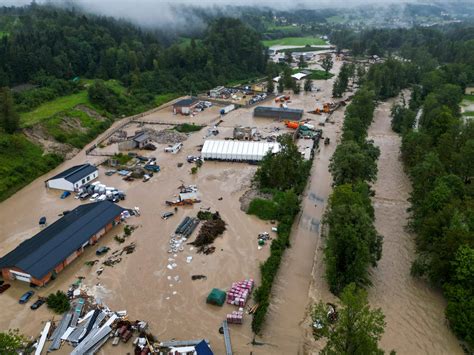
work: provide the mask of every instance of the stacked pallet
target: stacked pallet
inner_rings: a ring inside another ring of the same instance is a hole
[[[231,324],[242,324],[243,318],[243,311],[239,311],[241,310],[237,311],[233,311],[231,314],[227,314],[226,318],[228,323]]]
[[[233,283],[231,288],[227,294],[227,303],[241,307],[244,307],[247,301],[254,286],[254,279],[247,279],[242,281]]]

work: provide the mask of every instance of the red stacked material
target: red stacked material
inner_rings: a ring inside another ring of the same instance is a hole
[[[242,324],[243,318],[243,311],[234,311],[230,314],[227,314],[226,319],[227,317],[227,322],[230,324]]]
[[[249,297],[254,285],[254,279],[248,279],[242,281],[233,283],[231,288],[227,294],[227,303],[241,307],[244,307]]]

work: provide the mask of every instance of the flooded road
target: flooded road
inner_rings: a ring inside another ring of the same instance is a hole
[[[390,128],[390,109],[396,99],[392,99],[379,105],[376,109],[374,121],[369,130],[369,139],[373,139],[381,153],[378,163],[378,178],[374,186],[375,194],[373,201],[376,219],[375,223],[377,231],[384,236],[383,253],[378,265],[372,272],[373,287],[369,288],[369,300],[372,306],[381,308],[386,317],[386,330],[381,342],[382,348],[387,351],[394,349],[399,354],[459,354],[463,353],[455,337],[446,325],[444,314],[445,302],[440,292],[432,288],[427,283],[410,277],[410,268],[415,256],[415,248],[413,236],[406,232],[408,200],[411,189],[410,182],[403,170],[400,154],[401,138]]]

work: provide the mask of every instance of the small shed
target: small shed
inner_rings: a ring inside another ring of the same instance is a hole
[[[226,296],[226,292],[216,288],[213,288],[207,298],[206,303],[215,305],[220,306],[222,306],[225,302]]]
[[[195,98],[189,98],[187,99],[183,99],[177,102],[173,105],[173,113],[176,114],[189,115],[195,107],[199,104],[199,100]]]
[[[143,149],[146,145],[152,142],[151,138],[150,138],[148,133],[144,132],[139,132],[141,133],[136,134],[132,139],[135,144],[135,147],[139,149]]]

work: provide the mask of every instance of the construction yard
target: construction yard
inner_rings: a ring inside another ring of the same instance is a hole
[[[201,167],[187,157],[200,157],[200,150],[206,139],[217,140],[233,139],[236,126],[255,128],[249,140],[275,141],[278,135],[296,132],[290,125],[278,120],[252,116],[255,105],[279,107],[280,103],[272,99],[246,108],[239,108],[221,116],[222,106],[215,105],[190,116],[174,115],[171,105],[130,122],[118,122],[94,142],[76,156],[48,174],[36,180],[0,205],[0,213],[2,217],[0,255],[5,254],[39,231],[38,218],[45,216],[50,221],[55,221],[61,213],[89,200],[82,201],[71,196],[60,200],[61,191],[44,188],[44,181],[65,168],[82,163],[100,164],[118,152],[127,155],[131,152],[153,160],[160,167],[146,182],[140,178],[128,179],[116,172],[109,173],[114,167],[99,165],[99,179],[101,183],[125,192],[126,200],[119,202],[120,206],[131,209],[138,207],[140,215],[126,219],[127,224],[136,227],[123,243],[117,241],[123,233],[124,224],[115,227],[94,246],[90,247],[52,282],[43,288],[37,288],[35,296],[45,296],[57,290],[65,290],[81,276],[83,288],[113,310],[125,310],[132,320],[138,319],[148,322],[150,332],[161,341],[170,340],[208,339],[215,354],[224,354],[224,340],[218,330],[227,315],[239,308],[229,304],[220,307],[206,303],[206,298],[212,289],[229,290],[234,282],[252,279],[259,283],[259,264],[269,256],[269,242],[259,246],[258,235],[266,232],[271,239],[274,225],[247,214],[241,210],[241,198],[250,188],[257,165],[228,161],[204,161]],[[20,281],[11,281],[12,287],[1,296],[4,311],[0,323],[1,329],[18,328],[28,336],[38,337],[45,322],[54,317],[45,306],[35,311],[17,301],[20,295],[29,289],[28,284]],[[187,243],[194,241],[203,222],[201,222],[187,240],[180,241],[175,235],[176,228],[187,217],[195,218],[199,211],[218,212],[225,224],[225,232],[216,238],[209,253],[197,253],[198,248]],[[302,123],[322,131],[323,138],[327,127],[333,132],[338,125],[324,121],[330,114],[324,112],[320,115],[308,113],[318,108],[323,111],[324,104],[331,101],[332,80],[313,82],[321,91],[290,96],[285,102],[288,108],[303,109]],[[252,346],[251,317],[244,312],[242,325],[229,325],[233,349],[241,353],[266,354],[269,350]],[[120,140],[135,135],[139,130],[151,133],[151,143],[157,150],[119,150]],[[103,264],[116,250],[120,250],[131,243],[136,245],[132,253],[123,255],[120,259]],[[203,126],[200,131],[184,134],[172,129],[177,125],[187,123]],[[180,205],[180,189],[184,186],[192,186],[192,203]],[[311,159],[312,139],[298,139],[298,145],[307,158]],[[96,256],[95,251],[102,246],[110,247],[110,251],[102,256]],[[132,351],[131,344],[120,344],[120,352],[124,353]],[[165,152],[172,147],[177,140],[183,144],[176,152]],[[104,353],[115,353],[109,341],[104,348]],[[130,171],[136,166],[137,157],[128,162]],[[69,352],[72,348],[64,345],[58,353]],[[334,73],[338,73],[341,63],[335,62]],[[245,305],[254,306],[251,296]],[[121,134],[122,138],[115,140],[110,138]],[[174,213],[162,219],[165,212]],[[155,136],[164,137],[158,143]],[[293,290],[307,294],[307,290]]]

